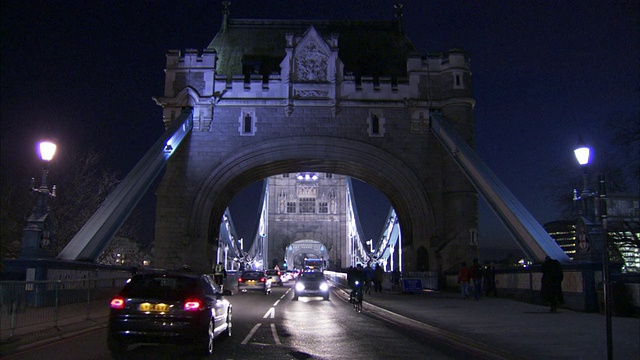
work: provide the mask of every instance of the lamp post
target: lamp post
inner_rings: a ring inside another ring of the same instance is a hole
[[[609,269],[608,234],[607,221],[606,188],[606,182],[604,176],[599,176],[598,183],[598,192],[593,192],[589,190],[588,167],[590,159],[590,150],[580,138],[578,146],[574,151],[575,156],[579,163],[583,168],[583,188],[581,193],[578,197],[577,191],[574,191],[574,200],[582,200],[582,206],[583,216],[588,217],[593,216],[593,220],[597,223],[599,214],[600,219],[602,242],[603,281],[604,289],[604,306],[606,322],[607,354],[607,359],[613,359],[612,330],[611,291]],[[594,208],[592,213],[589,208],[588,197],[597,198],[598,204]]]
[[[53,158],[55,154],[57,145],[52,142],[48,141],[39,142],[39,154],[42,161],[41,185],[37,188],[35,186],[35,179],[31,178],[31,191],[37,193],[37,203],[27,221],[27,225],[24,230],[22,254],[21,258],[28,258],[49,257],[53,256],[53,224],[49,216],[49,210],[47,202],[49,197],[55,197],[55,184],[50,193],[47,182],[48,172],[48,164]]]

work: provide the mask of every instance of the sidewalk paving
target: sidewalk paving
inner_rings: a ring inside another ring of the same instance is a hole
[[[455,293],[425,291],[417,294],[403,294],[395,292],[373,293],[365,296],[363,310],[366,314],[397,323],[409,330],[426,334],[445,345],[459,347],[467,346],[477,359],[607,359],[605,318],[602,314],[577,312],[560,308],[557,313],[550,313],[548,307],[500,298],[462,299]],[[0,354],[74,335],[78,333],[106,326],[108,308],[102,313],[95,313],[89,319],[82,314],[59,323],[56,328],[46,324],[16,329],[14,336],[10,339],[3,338],[0,344]],[[613,359],[640,359],[640,318],[612,317]],[[346,291],[337,289],[342,296],[348,296]]]
[[[77,311],[77,315],[66,317],[56,322],[47,321],[28,326],[18,327],[13,332],[13,336],[10,336],[10,331],[4,328],[0,334],[0,357],[5,354],[17,351],[21,349],[31,347],[69,337],[88,331],[106,327],[109,311],[108,307],[101,306],[101,308],[95,308],[88,314],[84,311]]]
[[[417,294],[386,293],[372,293],[365,296],[364,311],[381,312],[390,317],[404,317],[430,326],[425,329],[435,336],[448,337],[454,342],[463,341],[477,348],[479,356],[488,358],[527,359],[607,359],[606,320],[604,315],[597,313],[584,313],[560,308],[557,313],[549,313],[549,307],[500,298],[485,297],[478,300],[471,299],[462,300],[458,294],[425,291]],[[640,359],[640,319],[628,317],[612,317],[612,337],[614,359]]]

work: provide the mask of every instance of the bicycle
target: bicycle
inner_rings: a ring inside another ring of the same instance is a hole
[[[362,287],[359,281],[355,281],[354,287],[350,295],[350,303],[352,303],[355,311],[361,314],[362,310],[363,294]]]

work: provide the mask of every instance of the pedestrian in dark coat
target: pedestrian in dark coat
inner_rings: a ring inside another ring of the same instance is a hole
[[[374,270],[374,289],[377,294],[379,292],[382,293],[382,284],[384,276],[384,269],[383,269],[381,264],[376,264],[376,266]]]
[[[495,267],[493,261],[485,266],[484,273],[484,281],[486,294],[487,296],[491,295],[497,298],[497,291],[495,277]]]
[[[474,298],[478,301],[481,297],[482,292],[483,274],[483,267],[479,263],[478,258],[473,258],[473,264],[471,269],[472,273],[471,274],[473,282]]]
[[[550,312],[557,312],[558,303],[563,301],[561,282],[563,281],[563,271],[561,265],[558,261],[547,256],[544,263],[542,265],[542,271],[541,290],[543,301],[550,303]]]

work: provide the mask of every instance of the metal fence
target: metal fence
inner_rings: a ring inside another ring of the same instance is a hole
[[[109,307],[102,301],[114,295],[125,283],[128,277],[93,279],[44,281],[0,281],[0,331],[2,339],[14,336],[16,329],[39,325],[57,327],[59,322],[72,317],[76,317],[81,314],[89,320],[96,311],[105,309]]]
[[[439,290],[438,273],[436,272],[406,272],[395,275],[391,272],[385,272],[383,276],[383,283],[382,285],[385,290],[402,290],[402,279],[421,279],[422,289]],[[335,283],[347,286],[347,274],[342,272],[325,271],[324,273],[326,278]]]

